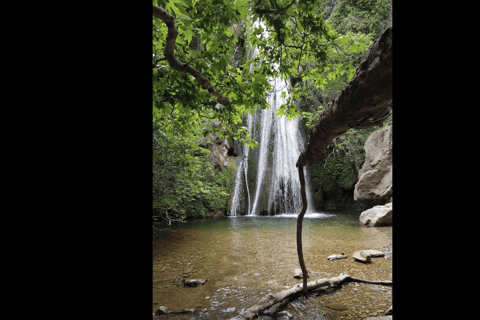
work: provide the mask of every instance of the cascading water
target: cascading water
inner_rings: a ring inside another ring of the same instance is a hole
[[[253,118],[248,113],[246,117],[248,130],[259,145],[256,151],[251,156],[256,168],[248,168],[249,150],[244,143],[240,148],[241,158],[236,177],[230,215],[235,216],[243,214],[252,215],[265,214],[266,210],[270,215],[279,214],[299,214],[302,204],[300,192],[300,184],[296,162],[304,145],[304,141],[299,127],[300,123],[298,119],[288,121],[285,116],[276,117],[276,111],[286,100],[281,96],[283,91],[288,98],[287,83],[280,79],[270,79],[269,81],[273,88],[268,97],[269,109],[256,109]],[[308,174],[305,169],[307,199],[308,203],[307,213],[313,213],[313,204],[309,184]],[[249,187],[248,170],[255,170],[255,185]],[[253,193],[253,204],[250,200],[250,189]],[[257,52],[255,48],[251,55],[255,56]],[[247,198],[249,203],[244,203],[242,211],[242,201],[246,202]]]

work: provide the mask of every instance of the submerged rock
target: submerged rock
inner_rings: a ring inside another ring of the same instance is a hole
[[[358,261],[365,263],[370,263],[371,261],[371,256],[369,255],[364,255],[363,256],[362,251],[357,251],[352,255],[355,260]]]
[[[359,250],[361,251],[357,251],[352,255],[355,260],[366,263],[370,263],[372,257],[382,257],[385,255],[382,251],[374,250]]]
[[[294,272],[294,278],[300,279],[303,278],[303,273],[301,269],[295,269]],[[309,275],[307,275],[307,278],[309,278]]]
[[[232,308],[228,308],[222,311],[224,313],[230,313],[235,312],[236,308],[234,307],[230,307]]]
[[[331,261],[334,260],[339,259],[343,259],[348,257],[343,253],[339,254],[341,255],[335,254],[330,255],[327,259]]]
[[[167,308],[164,306],[160,306],[155,313],[156,316],[164,314],[168,313],[167,312]]]
[[[192,279],[188,280],[186,279],[182,279],[182,281],[184,284],[184,286],[192,287],[196,287],[204,284],[209,280],[207,279]]]

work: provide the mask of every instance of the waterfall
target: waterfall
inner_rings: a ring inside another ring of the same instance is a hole
[[[246,213],[249,214],[250,212],[250,194],[249,190],[247,177],[248,169],[248,160],[249,150],[245,142],[238,153],[241,159],[237,169],[236,177],[235,178],[234,193],[233,197],[230,211],[230,215],[235,216],[240,209],[240,205],[242,193],[242,188],[244,184],[246,186],[246,190],[248,201],[246,208]],[[252,123],[252,118],[249,113],[246,116],[247,127],[249,131],[251,131]]]
[[[230,216],[236,216],[241,214],[252,215],[264,214],[266,210],[269,215],[288,214],[299,214],[302,204],[300,192],[300,182],[296,162],[301,152],[304,148],[304,140],[301,133],[299,119],[288,121],[285,116],[279,117],[275,115],[277,110],[286,101],[281,95],[284,91],[288,98],[287,83],[280,79],[270,79],[269,81],[273,88],[270,92],[267,101],[270,105],[270,109],[256,109],[253,118],[250,114],[246,115],[247,125],[249,132],[259,145],[256,151],[250,156],[255,164],[255,168],[248,168],[249,150],[244,142],[240,152],[242,156],[235,179],[234,193],[230,212]],[[307,213],[314,213],[308,175],[304,167],[306,182],[306,189],[308,205]],[[255,180],[255,185],[249,187],[247,176],[250,169],[256,173]],[[254,191],[253,205],[250,200],[250,190]],[[244,203],[245,210],[241,213],[242,202],[246,202],[247,198],[249,203]],[[256,47],[252,54],[257,55]]]

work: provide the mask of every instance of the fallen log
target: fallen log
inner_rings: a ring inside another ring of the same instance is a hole
[[[297,284],[291,288],[277,293],[268,293],[255,305],[245,310],[244,316],[245,320],[252,319],[261,312],[282,301],[298,293],[303,290],[303,284]],[[372,284],[393,285],[393,281],[388,281],[366,280],[352,277],[342,272],[339,276],[328,279],[329,278],[324,278],[313,281],[307,283],[307,290],[311,290],[322,287],[334,287],[344,282],[360,282]]]

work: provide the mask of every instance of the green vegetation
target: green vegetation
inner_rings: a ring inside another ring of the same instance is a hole
[[[152,45],[153,187],[153,213],[170,221],[202,216],[225,208],[234,176],[234,169],[214,170],[207,158],[208,150],[198,147],[200,137],[216,132],[223,138],[245,142],[252,149],[258,145],[242,122],[242,116],[259,108],[269,108],[266,98],[271,88],[268,77],[280,77],[291,80],[290,96],[276,114],[284,114],[290,119],[301,116],[307,132],[312,128],[317,118],[330,101],[334,99],[351,79],[361,59],[381,30],[391,24],[391,2],[387,0],[364,1],[284,0],[154,0],[153,4],[173,17],[178,34],[174,44],[174,55],[185,69],[173,68],[165,50],[169,33],[166,21],[154,15],[152,23]],[[340,157],[347,167],[353,168],[364,157],[363,144],[373,130],[352,130],[332,142],[327,162]],[[351,175],[342,173],[347,169],[337,169],[337,165],[320,163],[327,172],[321,176],[320,185],[327,186],[326,177],[340,177],[340,185],[351,184]],[[221,105],[211,91],[203,89],[197,77],[190,71],[192,67],[206,78],[216,91],[230,101]],[[207,125],[213,120],[221,121],[220,127]],[[260,53],[252,58],[251,51],[256,48]]]
[[[216,212],[225,209],[229,192],[234,178],[234,168],[228,167],[223,171],[213,169],[207,157],[210,151],[198,146],[200,138],[189,140],[180,135],[173,137],[167,136],[160,125],[154,125],[153,130],[153,201],[154,215],[165,218],[168,222],[185,219],[187,217],[204,217],[207,213]]]

